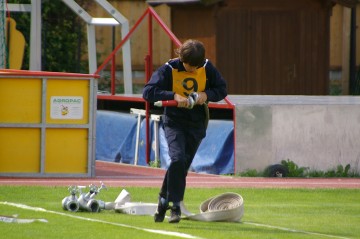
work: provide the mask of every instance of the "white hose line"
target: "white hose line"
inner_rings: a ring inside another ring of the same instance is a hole
[[[200,213],[196,214],[189,212],[185,206],[183,201],[180,203],[182,215],[183,220],[184,219],[200,221],[211,221],[234,222],[239,222],[244,214],[244,202],[242,197],[238,194],[230,192],[227,192],[214,197],[210,198],[203,202],[200,206]],[[123,189],[114,202],[101,203],[103,209],[114,210],[117,212],[122,213],[134,215],[149,215],[153,216],[157,209],[157,204],[151,203],[131,202],[131,197],[130,193]]]
[[[0,222],[11,223],[21,223],[19,224],[26,223],[32,223],[37,221],[42,222],[48,223],[46,222],[49,222],[45,219],[21,219],[16,216],[18,215],[13,215],[15,216],[0,216]]]
[[[239,194],[228,192],[208,199],[200,204],[200,214],[194,214],[189,212],[182,201],[180,205],[183,217],[181,218],[186,219],[200,221],[212,221],[235,222],[239,222],[243,215],[244,211],[243,198]],[[123,190],[115,201],[115,211],[122,213],[128,214],[139,215],[154,215],[157,208],[157,204],[149,203],[130,203],[130,195],[127,191],[123,189]]]

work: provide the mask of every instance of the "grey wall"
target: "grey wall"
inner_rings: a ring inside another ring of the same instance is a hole
[[[235,136],[235,172],[243,172],[249,169],[263,170],[268,166],[288,159],[294,162],[299,166],[324,171],[335,168],[339,165],[350,164],[352,169],[360,172],[360,97],[342,96],[228,96],[229,100],[234,104],[236,109]]]

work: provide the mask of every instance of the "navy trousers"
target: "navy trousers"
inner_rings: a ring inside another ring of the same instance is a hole
[[[168,119],[164,125],[165,136],[168,144],[169,154],[171,161],[170,165],[166,172],[160,192],[160,196],[166,199],[170,202],[179,202],[183,200],[186,186],[186,176],[198,148],[202,140],[206,134],[206,127],[204,123],[197,126],[189,124],[176,122]]]

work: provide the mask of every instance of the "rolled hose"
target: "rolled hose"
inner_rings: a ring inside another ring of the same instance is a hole
[[[244,210],[244,202],[242,197],[238,194],[229,192],[210,198],[203,202],[200,206],[200,214],[193,214],[188,211],[185,206],[183,202],[181,202],[181,212],[185,215],[184,219],[194,220],[201,221],[214,221],[235,222],[239,222],[243,216]]]

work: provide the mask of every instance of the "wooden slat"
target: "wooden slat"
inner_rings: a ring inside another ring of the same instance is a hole
[[[191,6],[182,5],[180,6],[172,6],[172,27],[174,34],[178,37],[181,42],[183,42],[188,39],[195,39],[199,40],[203,42],[206,49],[206,57],[209,58],[216,66],[216,44],[215,27],[215,22],[214,7],[200,7],[202,8]],[[173,46],[174,50],[176,47],[174,44]]]
[[[322,95],[328,93],[329,45],[328,41],[329,31],[328,21],[329,16],[326,5],[320,4],[318,0],[313,0],[309,8],[304,8],[298,4],[299,9],[287,6],[281,9],[280,5],[283,1],[272,1],[277,8],[269,9],[267,4],[265,9],[260,9],[259,4],[265,2],[261,0],[253,1],[251,6],[249,1],[228,1],[230,7],[223,8],[218,16],[217,33],[217,55],[218,65],[228,82],[229,94],[278,94],[282,95],[291,94],[311,94]],[[241,6],[240,2],[250,4]],[[238,9],[233,6],[240,6]],[[287,1],[293,3],[296,1]]]

